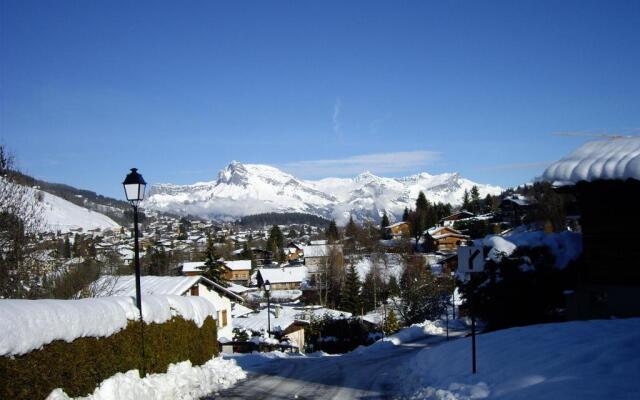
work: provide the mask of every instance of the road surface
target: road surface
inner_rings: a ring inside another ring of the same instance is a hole
[[[212,395],[206,399],[222,398],[227,399],[365,399],[389,399],[404,393],[403,388],[406,384],[408,365],[420,350],[438,344],[445,340],[442,336],[427,336],[410,343],[393,346],[377,346],[339,356],[277,358],[267,362],[256,363],[254,358],[240,356],[236,358],[239,365],[248,372],[248,378],[231,388]]]

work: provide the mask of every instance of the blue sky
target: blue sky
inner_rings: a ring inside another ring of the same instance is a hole
[[[456,171],[478,182],[507,186],[523,183],[542,173],[544,167],[597,134],[640,134],[640,1],[603,1],[486,1],[403,2],[343,1],[232,2],[28,1],[4,0],[0,2],[0,140],[14,152],[23,170],[38,177],[122,198],[120,183],[130,167],[136,166],[149,182],[189,183],[215,179],[217,172],[232,160],[275,165],[303,178],[354,175],[364,169],[387,176]]]

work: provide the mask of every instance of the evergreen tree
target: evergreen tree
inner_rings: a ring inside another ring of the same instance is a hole
[[[383,214],[381,221],[380,228],[380,238],[383,239],[389,239],[391,235],[387,232],[387,228],[390,224],[386,211],[384,211]]]
[[[475,185],[471,188],[470,195],[470,211],[474,213],[474,214],[478,214],[480,212],[481,208],[481,203],[479,191],[477,186]]]
[[[335,220],[331,220],[331,221],[325,232],[326,239],[327,239],[329,243],[333,243],[339,240],[340,239],[338,229]]]
[[[408,208],[405,207],[403,214],[402,219],[403,222],[407,222],[409,219],[409,212]]]
[[[293,239],[299,236],[298,235],[298,234],[294,228],[291,228],[287,236],[289,237],[287,238]]]
[[[398,310],[400,313],[404,322],[408,324],[418,323],[427,319],[433,319],[438,317],[444,308],[441,299],[446,290],[437,281],[425,264],[424,257],[418,256],[410,258],[405,266],[400,282],[400,306]]]
[[[387,284],[386,288],[386,292],[390,298],[396,297],[400,295],[400,288],[397,279],[395,275],[391,275]]]
[[[207,241],[205,253],[205,258],[204,271],[203,276],[223,286],[226,286],[226,281],[224,278],[224,269],[223,262],[220,261],[213,241],[210,235],[211,234],[207,234]]]
[[[385,335],[389,335],[393,334],[398,331],[400,327],[397,318],[393,309],[389,309],[387,313],[386,320],[383,329]]]
[[[72,253],[72,249],[70,241],[69,236],[66,236],[65,239],[64,244],[63,257],[69,259],[71,258]]]
[[[346,226],[345,231],[345,236],[354,239],[357,237],[358,233],[357,225],[355,223],[352,216],[351,215],[349,221]]]
[[[346,274],[340,304],[340,308],[355,315],[360,314],[361,310],[360,287],[360,283],[357,271],[356,270],[354,264],[351,264]]]
[[[422,191],[420,191],[418,197],[416,201],[416,211],[419,212],[426,212],[429,206],[429,203],[426,197]]]
[[[281,261],[284,259],[284,254],[283,250],[284,242],[284,238],[282,233],[278,225],[273,225],[270,231],[269,236],[267,240],[266,246],[267,250],[272,252],[273,256],[276,260]]]
[[[470,211],[471,205],[470,201],[470,197],[469,192],[465,189],[463,196],[462,207],[463,211],[464,210]]]

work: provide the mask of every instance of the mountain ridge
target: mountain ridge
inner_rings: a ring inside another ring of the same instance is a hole
[[[398,178],[381,177],[366,171],[352,178],[338,178],[330,177],[317,180],[300,179],[275,167],[262,164],[245,164],[234,160],[219,172],[216,180],[185,185],[163,183],[151,185],[144,206],[151,209],[184,215],[188,214],[211,219],[230,220],[253,214],[273,212],[302,212],[335,219],[339,223],[345,223],[352,214],[356,220],[373,219],[377,221],[386,210],[392,220],[398,220],[405,207],[412,208],[420,191],[424,192],[428,200],[435,203],[439,202],[460,205],[464,191],[476,185],[482,197],[488,194],[496,195],[502,192],[502,187],[475,183],[454,172],[432,175],[425,172]]]

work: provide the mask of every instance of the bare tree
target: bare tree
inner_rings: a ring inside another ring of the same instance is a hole
[[[38,232],[42,230],[43,223],[42,212],[42,197],[38,195],[39,191],[19,183],[20,174],[15,170],[14,159],[6,150],[4,146],[0,143],[0,297],[10,297],[15,298],[36,297],[43,272],[42,261],[37,259],[37,250],[35,244]]]

